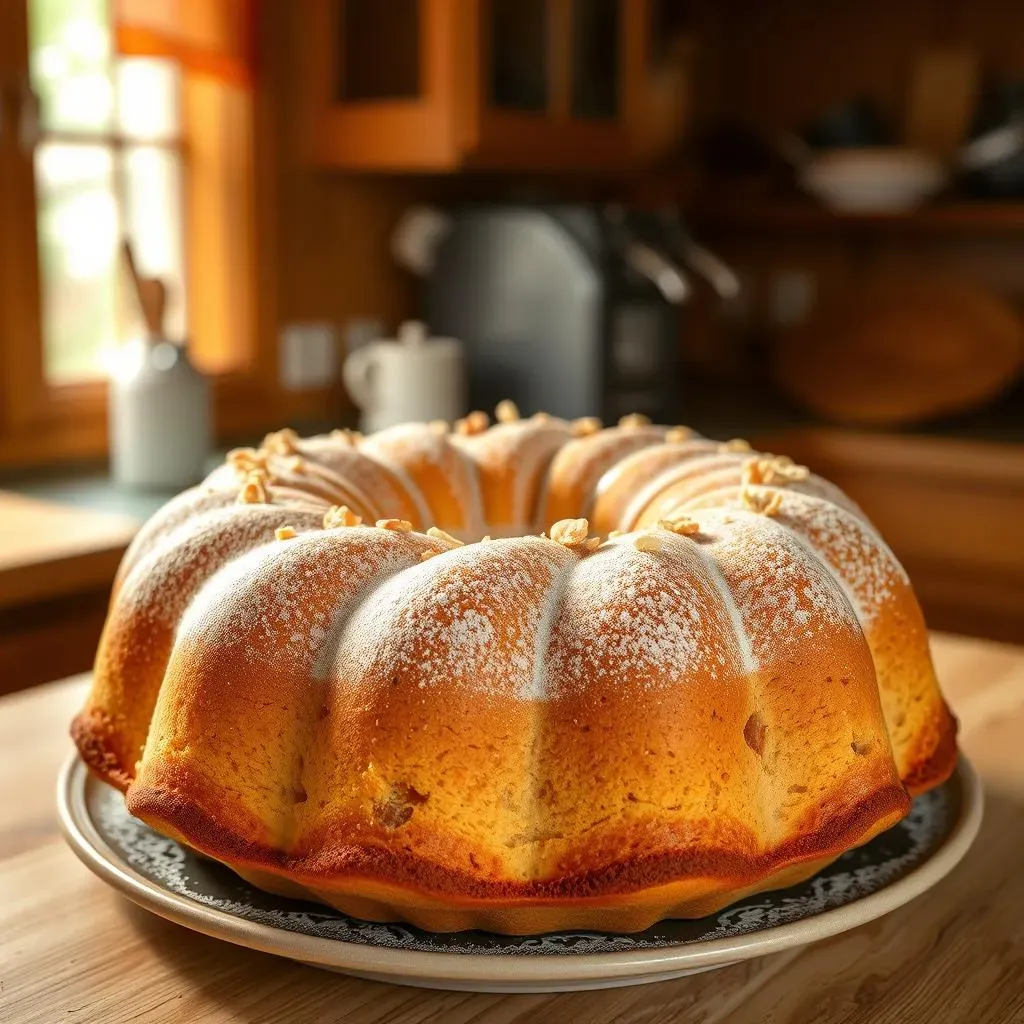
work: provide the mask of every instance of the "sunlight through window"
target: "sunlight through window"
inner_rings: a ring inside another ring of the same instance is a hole
[[[51,384],[100,377],[118,347],[142,332],[138,314],[126,290],[119,254],[120,238],[130,237],[143,273],[164,278],[169,290],[167,330],[184,337],[186,310],[183,245],[183,153],[180,118],[180,73],[174,62],[152,58],[119,58],[113,51],[109,0],[32,0],[30,7],[31,75],[42,109],[41,137],[36,152],[40,255],[44,304],[45,371]]]

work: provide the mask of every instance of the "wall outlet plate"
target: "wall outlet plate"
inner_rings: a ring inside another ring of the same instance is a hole
[[[334,325],[326,322],[289,323],[282,328],[279,349],[279,369],[281,385],[286,390],[295,391],[326,387],[335,382],[339,374],[338,345],[338,334]]]
[[[784,328],[796,327],[806,321],[814,306],[817,294],[817,280],[809,270],[781,270],[775,274],[771,282],[770,293],[770,317],[773,326]]]

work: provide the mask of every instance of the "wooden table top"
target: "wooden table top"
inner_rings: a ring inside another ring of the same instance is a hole
[[[63,505],[0,490],[0,608],[23,604],[106,586],[111,583],[124,550],[138,529],[138,521],[123,515]]]
[[[219,1022],[238,1019],[253,1022],[344,1021],[359,1024],[481,1024],[535,1024],[542,1021],[655,1024],[671,1021],[848,1024],[1006,1024],[1024,1020],[1024,648],[936,635],[933,644],[939,675],[962,724],[962,745],[985,781],[987,805],[981,833],[965,860],[930,892],[888,916],[826,942],[694,977],[650,985],[587,993],[511,996],[434,992],[346,978],[237,947],[187,931],[136,907],[91,874],[66,847],[58,832],[54,808],[55,774],[70,749],[65,727],[83,697],[83,676],[0,699],[0,1022]]]

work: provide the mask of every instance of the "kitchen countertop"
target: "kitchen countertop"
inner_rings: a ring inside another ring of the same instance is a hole
[[[57,769],[70,750],[66,724],[82,700],[87,678],[78,677],[0,699],[0,1020],[15,1022],[217,1022],[241,1019],[254,1022],[344,1021],[359,1024],[481,1024],[534,1024],[541,1021],[630,1022],[653,1024],[668,1021],[852,1024],[1007,1024],[1024,1020],[1024,648],[935,634],[932,646],[943,687],[961,721],[961,744],[985,782],[986,810],[981,833],[964,861],[930,892],[880,920],[817,945],[678,981],[589,993],[501,996],[416,990],[346,978],[209,939],[157,918],[108,888],[77,861],[58,833],[53,799]]]
[[[109,586],[124,550],[138,529],[139,520],[123,514],[78,508],[0,490],[0,608],[22,605],[71,593]]]

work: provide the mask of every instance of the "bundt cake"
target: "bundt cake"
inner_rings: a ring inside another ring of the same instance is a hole
[[[236,450],[203,484],[172,501],[138,533],[119,570],[88,701],[71,728],[82,757],[96,775],[124,791],[129,812],[273,892],[323,901],[363,919],[408,921],[430,930],[481,928],[514,934],[580,927],[632,932],[664,917],[702,916],[754,891],[792,884],[901,819],[914,795],[945,780],[956,764],[955,725],[934,679],[922,615],[904,571],[859,509],[835,487],[788,460],[629,417],[614,426],[519,414],[503,402],[495,426],[480,412],[456,424],[408,424],[366,438],[344,431],[309,439],[280,431],[257,449]]]

